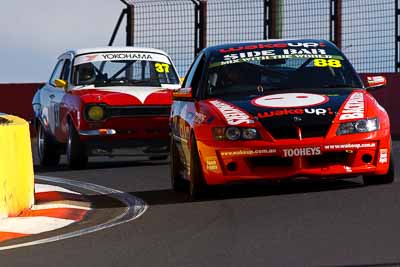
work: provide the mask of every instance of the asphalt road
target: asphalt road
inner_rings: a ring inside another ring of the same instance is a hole
[[[46,170],[36,167],[36,174],[86,181],[128,192],[145,200],[150,206],[147,212],[137,220],[109,229],[80,237],[47,244],[0,252],[1,266],[97,266],[154,266],[158,267],[176,266],[312,266],[400,266],[400,179],[389,185],[364,187],[359,179],[316,182],[310,181],[298,181],[280,184],[261,184],[226,186],[214,189],[205,199],[195,202],[185,202],[185,196],[174,193],[170,188],[167,161],[153,162],[120,158],[111,159],[100,159],[90,162],[89,169],[82,171],[68,171],[64,165],[58,169]],[[103,212],[111,212],[119,208],[114,205],[102,205]],[[395,142],[397,164],[400,168],[399,142]]]

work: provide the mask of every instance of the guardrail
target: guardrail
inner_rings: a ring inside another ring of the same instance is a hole
[[[24,120],[15,116],[0,114],[0,218],[15,216],[19,215],[23,211],[32,207],[34,203],[34,180],[33,165],[30,138],[28,123]]]

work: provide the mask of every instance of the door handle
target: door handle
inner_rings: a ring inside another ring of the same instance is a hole
[[[56,95],[53,94],[49,95],[49,98],[53,99],[55,96]]]

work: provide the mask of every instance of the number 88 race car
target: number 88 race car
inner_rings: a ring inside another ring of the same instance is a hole
[[[386,79],[381,76],[368,77],[369,87],[364,87],[359,77],[347,59],[332,43],[322,40],[275,40],[267,41],[220,45],[207,48],[198,55],[187,74],[182,88],[175,91],[170,120],[172,134],[171,143],[171,179],[174,190],[189,189],[190,196],[195,197],[203,191],[206,185],[224,184],[232,182],[261,179],[272,180],[299,177],[335,177],[344,178],[362,175],[366,184],[391,183],[394,178],[394,168],[391,153],[390,123],[387,113],[367,91],[386,85]]]

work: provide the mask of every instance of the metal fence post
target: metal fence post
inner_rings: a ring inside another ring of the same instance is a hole
[[[201,50],[207,46],[207,1],[205,0],[191,0],[194,5],[195,11],[194,44],[194,56],[198,56],[197,55]]]
[[[112,35],[108,44],[108,46],[112,46],[115,40],[116,36],[118,32],[123,19],[126,14],[126,9],[123,9],[119,17],[116,25],[113,31]]]
[[[133,46],[134,44],[134,5],[132,4],[130,5],[128,5],[126,9],[127,18],[127,22],[126,33],[127,33],[126,38],[126,45],[129,46]]]
[[[284,5],[283,6],[282,0],[265,0],[264,3],[264,39],[275,39],[282,38],[283,15],[283,11]]]
[[[200,44],[199,49],[200,51],[205,48],[207,47],[207,0],[201,0],[200,3]]]
[[[330,41],[331,41],[336,44],[336,46],[340,49],[342,46],[342,0],[331,0],[330,3]]]
[[[399,0],[395,0],[395,72],[400,72],[400,62],[399,55],[400,43],[399,24],[399,18],[400,14],[399,5]]]

